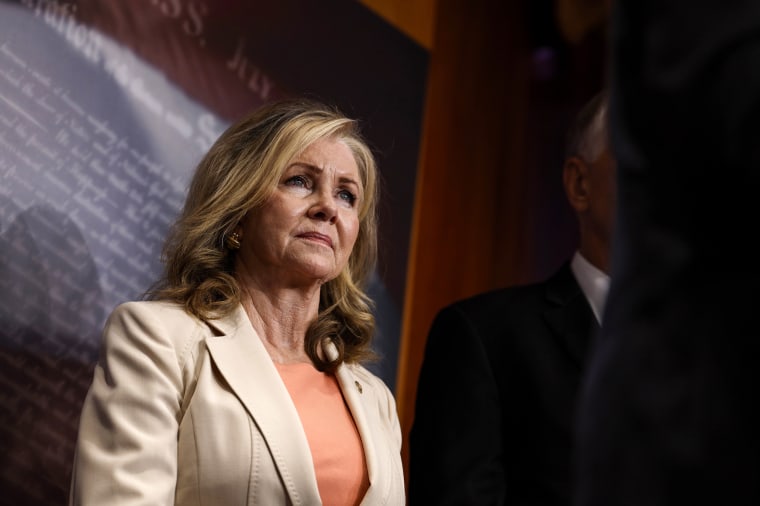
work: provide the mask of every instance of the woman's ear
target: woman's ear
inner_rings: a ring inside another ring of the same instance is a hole
[[[579,157],[575,156],[571,156],[566,159],[563,168],[563,181],[566,195],[571,206],[576,212],[581,212],[586,210],[589,205],[589,168],[585,161]]]

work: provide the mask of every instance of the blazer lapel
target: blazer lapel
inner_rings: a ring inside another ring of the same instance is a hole
[[[369,488],[363,499],[361,504],[386,504],[390,490],[385,490],[381,484],[390,484],[390,480],[383,479],[383,473],[388,472],[382,465],[382,459],[380,455],[382,448],[378,448],[374,435],[380,430],[373,422],[372,418],[367,414],[366,403],[371,402],[368,398],[371,394],[370,387],[354,374],[350,366],[343,364],[338,367],[335,374],[345,400],[352,415],[361,439],[368,472]],[[323,349],[329,358],[337,355],[337,351],[332,343],[328,340],[323,344]]]
[[[213,327],[217,328],[221,335],[207,339],[206,343],[213,360],[222,375],[255,422],[266,442],[293,504],[321,504],[311,453],[298,413],[283,382],[263,344],[253,328],[243,308],[239,306],[236,312],[225,318],[208,322]]]
[[[563,347],[579,367],[583,367],[592,338],[598,327],[589,304],[573,275],[568,262],[546,282],[546,294],[547,308],[544,313],[546,322]]]

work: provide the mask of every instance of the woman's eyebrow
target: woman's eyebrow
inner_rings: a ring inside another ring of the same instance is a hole
[[[289,167],[297,166],[302,167],[316,173],[323,173],[324,169],[308,162],[302,161],[294,161]],[[345,176],[340,176],[338,180],[340,183],[347,184],[352,184],[360,188],[362,187],[360,182],[351,177]]]

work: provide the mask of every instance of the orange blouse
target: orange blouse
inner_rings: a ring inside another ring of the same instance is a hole
[[[333,375],[320,372],[309,363],[275,364],[299,414],[311,451],[320,495],[324,506],[336,506],[359,505],[369,486],[368,474],[361,439],[348,407],[344,400],[336,379]]]

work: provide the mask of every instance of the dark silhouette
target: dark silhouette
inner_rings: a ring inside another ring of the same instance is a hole
[[[615,4],[612,31],[611,133],[614,151],[619,161],[619,200],[612,261],[612,283],[599,345],[593,359],[580,412],[578,505],[760,505],[760,416],[756,407],[760,350],[755,313],[757,298],[751,292],[758,285],[758,242],[755,238],[760,148],[760,9],[758,2],[731,0],[618,0]]]

